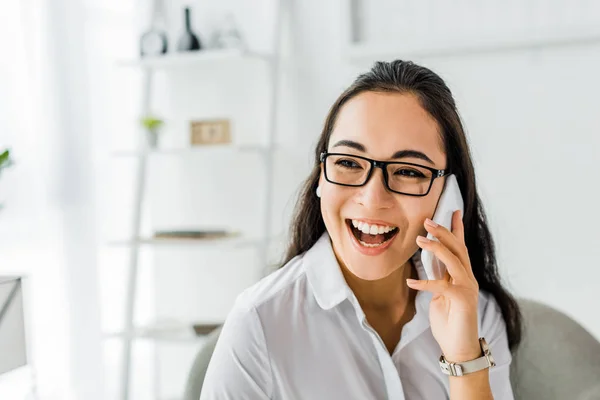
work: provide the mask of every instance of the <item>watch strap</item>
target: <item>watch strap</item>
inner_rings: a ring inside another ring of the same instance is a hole
[[[480,345],[483,353],[481,357],[471,360],[463,362],[448,362],[443,355],[440,358],[440,367],[443,373],[452,376],[461,376],[482,370],[496,365],[489,348],[484,338],[479,338]]]

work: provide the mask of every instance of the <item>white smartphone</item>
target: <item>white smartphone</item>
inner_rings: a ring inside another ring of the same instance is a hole
[[[437,205],[435,213],[432,219],[435,222],[451,230],[452,214],[457,210],[461,210],[461,215],[464,214],[464,206],[462,196],[456,178],[454,174],[451,174],[446,177],[444,188]],[[427,276],[429,280],[435,280],[444,279],[446,271],[446,267],[432,252],[422,249],[421,254],[421,260]],[[428,233],[427,238],[431,240],[438,240]]]

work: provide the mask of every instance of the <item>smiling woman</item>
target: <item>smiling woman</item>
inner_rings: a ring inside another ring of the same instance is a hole
[[[206,375],[201,399],[231,399],[247,396],[253,399],[321,398],[334,399],[513,399],[509,378],[511,351],[516,349],[521,339],[521,315],[515,300],[503,287],[496,267],[494,245],[477,191],[475,176],[466,137],[450,90],[438,75],[409,61],[377,62],[372,70],[360,76],[333,104],[315,150],[314,168],[303,187],[291,228],[291,240],[283,267],[240,295],[224,326]],[[451,231],[432,222],[448,174],[455,176],[464,200],[464,215],[454,213]],[[446,279],[428,281],[420,258],[421,249],[432,251],[447,267]],[[439,240],[432,243],[423,237],[429,233]]]

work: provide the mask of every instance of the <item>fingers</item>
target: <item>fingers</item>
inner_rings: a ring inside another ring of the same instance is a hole
[[[464,224],[462,218],[462,211],[458,210],[452,214],[452,233],[459,241],[461,243],[465,246],[464,228]]]
[[[426,219],[424,226],[428,232],[437,239],[455,255],[463,266],[468,272],[468,274],[474,278],[471,268],[471,265],[467,249],[465,245],[464,232],[464,227],[460,211],[455,211],[452,216],[452,232],[443,226],[434,223],[435,226],[431,225],[432,220]]]
[[[417,239],[417,244],[422,248],[431,251],[446,267],[448,273],[457,284],[465,284],[470,283],[471,279],[459,258],[442,243],[437,241],[429,240],[426,238],[419,236]]]
[[[407,279],[407,285],[414,289],[431,292],[435,294],[441,294],[447,291],[451,285],[449,281],[445,280],[421,280]]]

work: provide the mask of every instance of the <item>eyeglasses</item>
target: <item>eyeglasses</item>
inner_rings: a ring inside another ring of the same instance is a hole
[[[332,153],[322,152],[319,159],[323,163],[325,177],[328,182],[344,186],[358,187],[366,184],[372,175],[375,167],[382,168],[386,188],[392,192],[412,196],[426,196],[429,192],[434,180],[449,174],[448,170],[439,170],[417,164],[402,162],[393,162],[379,161],[359,156],[340,153]]]

